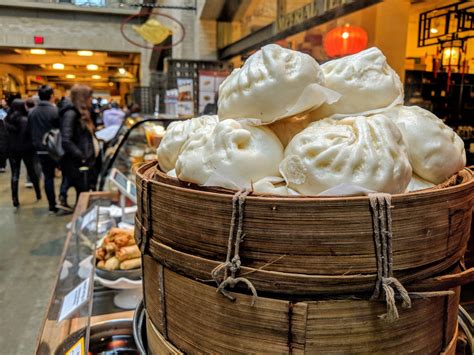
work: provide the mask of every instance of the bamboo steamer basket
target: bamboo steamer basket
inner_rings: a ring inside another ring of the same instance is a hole
[[[315,300],[298,302],[275,298],[259,297],[255,305],[251,306],[252,297],[241,293],[233,293],[237,300],[232,303],[217,293],[215,288],[178,274],[162,265],[153,258],[144,255],[144,297],[148,318],[148,349],[151,354],[179,354],[218,353],[247,354],[251,353],[294,354],[332,353],[349,354],[398,354],[403,353],[424,354],[454,354],[457,329],[457,316],[459,301],[459,286],[451,295],[413,300],[411,309],[401,309],[398,321],[390,324],[378,317],[386,310],[383,302],[354,299]]]
[[[281,197],[250,194],[246,199],[243,226],[245,238],[240,247],[241,274],[245,274],[259,292],[283,295],[352,294],[372,292],[377,278],[377,266],[374,244],[372,217],[368,197]],[[136,222],[136,236],[143,250],[171,269],[192,278],[203,281],[209,280],[211,270],[226,260],[228,237],[232,212],[233,191],[214,188],[199,188],[168,177],[158,169],[156,163],[143,164],[137,171],[137,192],[139,200]],[[393,245],[393,276],[405,285],[431,277],[450,269],[460,261],[465,251],[470,234],[474,183],[471,171],[464,169],[445,183],[434,188],[407,194],[392,195]]]

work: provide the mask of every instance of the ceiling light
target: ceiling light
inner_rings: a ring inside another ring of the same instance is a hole
[[[98,65],[94,64],[89,64],[86,66],[87,70],[89,70],[93,71],[98,70]]]
[[[108,86],[112,86],[110,87],[114,86],[114,83],[112,82],[107,83],[110,85]]]
[[[92,75],[92,79],[93,79],[97,80],[102,78],[101,75]]]
[[[81,51],[77,51],[77,54],[80,56],[92,56],[93,54],[93,52],[92,51],[84,50],[79,50]]]
[[[30,53],[33,54],[38,55],[42,55],[46,54],[46,50],[42,49],[30,49]]]
[[[125,75],[127,71],[126,70],[126,69],[122,67],[123,68],[118,68],[118,71],[120,75]]]
[[[52,66],[53,69],[59,70],[63,70],[65,66],[63,65],[65,64],[59,63],[54,63]]]
[[[432,34],[437,34],[438,33],[438,29],[436,28],[431,28],[430,31]]]
[[[65,77],[68,79],[74,79],[77,77],[73,74],[67,74]]]

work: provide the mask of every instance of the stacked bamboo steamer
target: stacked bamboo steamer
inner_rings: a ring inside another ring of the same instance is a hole
[[[163,171],[161,164],[151,163],[143,165],[137,171],[138,210],[136,220],[136,237],[143,254],[144,301],[147,313],[148,348],[150,353],[327,353],[454,353],[457,328],[457,310],[459,302],[459,286],[474,279],[473,270],[461,270],[459,266],[470,235],[473,184],[471,171],[464,169],[432,188],[410,193],[362,196],[277,196],[244,190],[238,192],[220,187],[200,186],[171,177]]]

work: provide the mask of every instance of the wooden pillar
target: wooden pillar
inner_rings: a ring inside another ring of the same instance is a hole
[[[277,0],[277,17],[281,15],[285,15],[287,11],[287,0]]]

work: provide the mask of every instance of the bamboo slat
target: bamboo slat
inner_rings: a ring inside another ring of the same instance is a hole
[[[367,197],[271,197],[250,195],[246,200],[244,223],[245,240],[240,246],[241,272],[252,272],[251,278],[258,290],[281,292],[291,294],[306,293],[350,293],[366,291],[373,287],[376,269],[371,213]],[[139,199],[137,218],[138,233],[149,235],[148,252],[169,267],[194,278],[209,279],[209,270],[225,260],[232,209],[232,193],[221,189],[203,189],[181,184],[161,173],[152,162],[137,169],[137,188]],[[393,269],[396,277],[407,282],[437,275],[457,263],[465,252],[471,224],[474,184],[472,173],[466,168],[444,186],[409,194],[392,195],[393,241]]]
[[[180,351],[163,337],[163,336],[156,328],[147,315],[146,318],[146,331],[147,335],[148,347],[154,350],[150,350],[150,354],[165,355],[163,354],[170,355],[180,355],[184,354]]]
[[[457,309],[459,302],[459,287],[452,295],[425,299],[413,299],[412,309],[402,309],[399,305],[400,319],[393,323],[387,323],[378,317],[386,311],[384,302],[354,299],[293,302],[287,300],[259,297],[255,306],[251,307],[251,296],[235,293],[236,301],[231,302],[216,292],[216,288],[190,279],[164,268],[164,292],[166,300],[167,338],[161,337],[161,341],[168,342],[186,354],[205,353],[223,353],[244,354],[255,353],[290,354],[338,353],[343,354],[398,354],[403,353],[426,354],[438,354],[448,349],[456,333]],[[147,313],[157,332],[164,334],[160,328],[162,313],[160,304],[149,303],[150,299],[160,300],[159,291],[162,287],[157,276],[147,272],[144,279],[145,291],[148,302]],[[148,270],[155,268],[157,263],[151,256],[144,256],[144,267]],[[151,354],[162,354],[162,348],[153,340],[148,343]]]
[[[354,294],[372,291],[375,280],[375,275],[345,275],[341,276],[296,274],[268,271],[242,267],[240,273],[252,282],[258,290],[281,295],[313,295],[318,294],[325,295]],[[214,283],[211,276],[211,271],[220,264],[219,262],[197,257],[192,255],[180,252],[151,239],[149,248],[150,254],[160,263],[177,272],[202,282]],[[463,285],[474,281],[474,268],[462,273],[451,273],[447,275],[442,275],[427,279],[424,277],[433,273],[433,269],[421,269],[422,272],[413,272],[409,274],[400,274],[396,275],[399,281],[403,283],[408,290],[417,292],[445,290],[449,288]],[[450,265],[452,261],[446,260],[442,265]],[[135,227],[140,228],[138,220]]]

